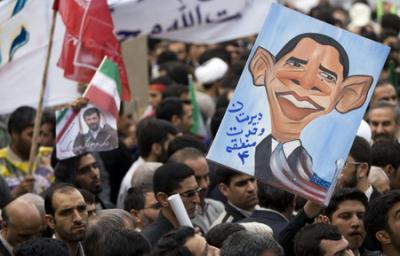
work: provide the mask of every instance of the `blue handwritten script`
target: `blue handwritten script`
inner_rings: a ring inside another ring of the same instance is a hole
[[[234,121],[228,128],[225,132],[225,134],[229,139],[229,145],[227,145],[225,149],[227,153],[231,153],[238,157],[241,161],[242,165],[244,165],[246,160],[249,156],[249,149],[255,147],[257,142],[257,137],[264,135],[265,129],[260,127],[260,124],[263,118],[263,113],[248,114],[245,108],[244,104],[240,101],[236,101],[231,103],[227,111],[227,113],[234,115]]]

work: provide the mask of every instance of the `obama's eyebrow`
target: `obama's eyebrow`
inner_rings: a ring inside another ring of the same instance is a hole
[[[337,75],[334,71],[330,70],[322,65],[321,66],[320,64],[319,69],[325,72],[330,74],[330,75],[334,76],[337,81]]]
[[[287,61],[292,61],[297,62],[301,64],[307,64],[308,62],[309,61],[305,60],[295,57],[291,57],[286,61],[289,62]]]

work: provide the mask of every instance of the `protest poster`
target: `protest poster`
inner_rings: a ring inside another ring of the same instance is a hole
[[[78,111],[68,108],[56,112],[56,128],[57,158],[63,159],[79,155],[86,152],[99,151],[106,151],[114,149],[118,147],[118,142],[117,123],[121,99],[122,87],[117,64],[105,57],[96,72],[83,96],[89,100],[89,104]]]
[[[338,28],[279,5],[273,3],[267,18],[251,52],[238,84],[207,157],[210,160],[232,169],[255,176],[261,181],[311,200],[317,203],[327,205],[334,190],[337,178],[341,171],[389,51],[388,47]]]

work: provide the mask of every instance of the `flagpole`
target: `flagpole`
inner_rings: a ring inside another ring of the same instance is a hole
[[[53,9],[52,23],[49,37],[49,41],[46,58],[45,66],[43,74],[40,92],[39,100],[36,114],[35,119],[33,135],[29,159],[29,166],[28,170],[30,175],[33,173],[33,169],[38,145],[38,140],[41,122],[43,107],[44,94],[46,90],[48,73],[50,59],[53,42],[53,37],[55,29],[56,18],[57,12]]]

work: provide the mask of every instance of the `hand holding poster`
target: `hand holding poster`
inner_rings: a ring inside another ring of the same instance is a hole
[[[389,51],[387,47],[283,7],[273,4],[263,28],[257,39],[233,97],[208,155],[209,159],[228,167],[255,176],[262,181],[306,198],[318,203],[327,205],[335,187],[337,177],[342,168],[379,75]]]
[[[63,159],[84,153],[84,152],[112,150],[118,146],[117,122],[120,104],[121,85],[118,68],[116,64],[106,58],[105,57],[92,79],[83,97],[88,99],[90,104],[76,112],[71,109],[65,109],[56,113],[57,116],[56,125],[57,157]]]

